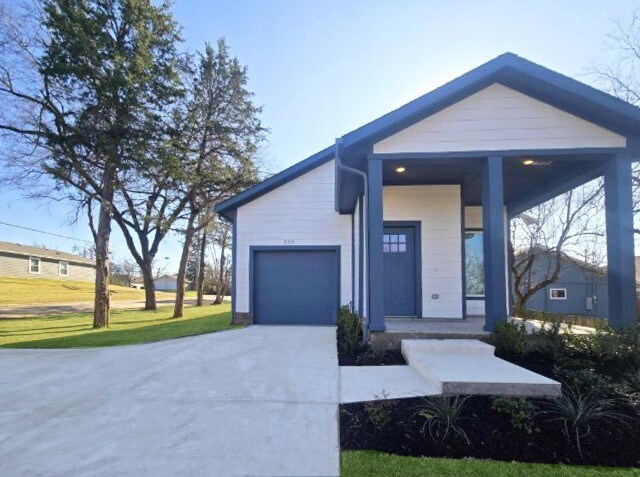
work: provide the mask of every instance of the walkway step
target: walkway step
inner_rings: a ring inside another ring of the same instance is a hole
[[[406,365],[398,365],[394,366],[340,366],[340,403],[347,403],[387,399],[393,399],[437,395],[441,393],[440,388],[433,383],[424,379],[417,371]]]
[[[407,363],[427,380],[435,384],[443,395],[469,394],[478,395],[495,395],[533,397],[553,397],[561,394],[561,385],[557,382],[496,357],[492,346],[477,340],[402,340],[401,347]]]

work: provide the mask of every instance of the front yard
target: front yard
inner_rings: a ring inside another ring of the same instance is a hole
[[[94,301],[94,284],[90,282],[84,282],[35,278],[0,277],[0,306],[5,305],[46,304],[79,302],[84,301]],[[120,286],[113,285],[110,287],[111,293],[111,299],[115,301],[130,300],[144,300],[144,291]],[[175,297],[175,293],[157,292],[157,299]]]
[[[109,328],[96,330],[92,328],[92,315],[87,313],[31,318],[7,319],[0,320],[0,347],[21,348],[52,348],[97,347],[127,345],[220,331],[236,327],[230,324],[230,303],[226,303],[219,305],[207,305],[200,307],[185,307],[183,319],[171,319],[173,307],[163,307],[155,311],[131,310],[113,310]]]
[[[342,477],[493,477],[630,477],[640,475],[640,470],[634,469],[538,464],[475,460],[438,459],[401,456],[371,451],[349,451],[341,453],[341,473]]]

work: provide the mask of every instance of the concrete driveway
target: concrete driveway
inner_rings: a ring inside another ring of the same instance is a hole
[[[0,476],[32,475],[115,475],[300,476],[339,475],[339,447],[337,413],[339,375],[334,328],[317,327],[253,327],[143,345],[96,349],[46,350],[0,350]]]

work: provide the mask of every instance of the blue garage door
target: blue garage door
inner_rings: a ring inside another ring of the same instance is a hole
[[[253,250],[253,317],[256,324],[335,325],[339,299],[339,257],[337,248],[316,248],[312,249]]]

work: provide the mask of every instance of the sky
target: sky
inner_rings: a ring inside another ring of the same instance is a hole
[[[206,42],[215,43],[220,36],[226,38],[231,51],[248,68],[249,87],[255,94],[254,101],[263,108],[261,119],[270,132],[261,152],[264,172],[275,173],[334,143],[335,139],[507,51],[512,52],[556,71],[589,83],[594,81],[586,73],[590,65],[604,63],[611,54],[607,37],[616,22],[625,23],[640,2],[624,0],[503,1],[421,0],[249,0],[217,1],[176,0],[172,8],[174,15],[183,28],[184,48],[192,51],[201,50]],[[41,234],[3,225],[7,222],[88,241],[92,239],[85,219],[70,224],[72,210],[70,205],[25,199],[20,191],[4,186],[0,193],[0,240],[41,245],[71,251],[73,245],[86,246],[84,242]],[[181,249],[180,238],[174,235],[165,241],[157,257],[170,274],[177,271]],[[113,249],[116,259],[127,258],[129,254],[121,234],[114,223]]]

